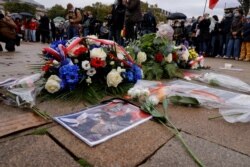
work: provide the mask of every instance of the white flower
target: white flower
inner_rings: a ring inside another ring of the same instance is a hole
[[[127,70],[120,68],[122,67],[117,67],[117,72],[121,73],[126,71]]]
[[[90,63],[88,60],[82,61],[82,65],[81,63],[83,69],[85,70],[89,70],[91,68]]]
[[[168,24],[163,24],[159,26],[158,29],[157,33],[156,34],[157,37],[166,38],[171,40],[173,37],[174,31],[172,27]]]
[[[148,88],[143,88],[139,87],[137,88],[133,88],[129,89],[128,94],[130,96],[133,98],[137,98],[144,97],[144,98],[149,96],[150,94],[150,90],[149,92]]]
[[[92,80],[89,76],[86,80],[86,83],[91,84],[92,82]]]
[[[160,100],[156,97],[158,96],[153,95],[148,98],[148,102],[152,104],[153,105],[158,105]]]
[[[145,52],[138,52],[137,57],[137,63],[140,64],[146,61],[147,60],[147,56]]]
[[[171,63],[172,61],[172,53],[168,54],[168,55],[165,59],[166,62]]]
[[[45,89],[50,93],[54,93],[60,90],[60,84],[61,80],[58,76],[54,75],[51,75],[47,81],[45,85]]]
[[[99,58],[104,61],[106,60],[107,55],[102,48],[95,48],[91,50],[90,53],[90,58]]]
[[[118,59],[123,60],[124,60],[124,55],[122,53],[118,53],[117,56]]]
[[[112,87],[110,86],[116,87],[121,83],[123,79],[120,74],[121,73],[116,70],[114,69],[108,73],[107,78],[107,83],[108,87]]]
[[[199,66],[198,62],[195,62],[191,67],[191,69],[197,69]]]
[[[112,61],[111,60],[110,65],[114,65],[115,63],[116,62]]]
[[[58,64],[59,66],[59,62],[57,60],[53,60],[53,65],[57,66]]]
[[[91,68],[87,71],[87,75],[89,76],[93,76],[97,73],[96,72],[95,68]]]
[[[148,88],[145,88],[141,90],[141,95],[144,96],[149,96],[150,94],[150,92]]]

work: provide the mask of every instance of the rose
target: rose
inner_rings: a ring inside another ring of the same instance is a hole
[[[146,61],[147,60],[147,56],[145,52],[139,52],[137,55],[137,63],[140,64]]]
[[[157,53],[155,56],[155,61],[159,63],[161,63],[163,61],[164,57],[164,55],[160,53]]]
[[[95,48],[91,50],[90,53],[90,58],[99,58],[104,61],[106,60],[107,55],[102,48]]]
[[[166,62],[171,63],[173,60],[173,56],[171,52],[169,55],[168,53],[168,55],[165,59]]]
[[[108,87],[112,87],[110,86],[116,87],[121,83],[123,79],[120,74],[121,73],[116,70],[114,69],[108,73],[107,78],[107,83]]]
[[[54,93],[60,90],[60,84],[61,80],[58,76],[54,75],[51,75],[48,79],[45,85],[45,88],[48,92],[53,94]]]

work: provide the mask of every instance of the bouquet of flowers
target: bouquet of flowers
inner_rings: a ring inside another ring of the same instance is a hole
[[[44,71],[45,85],[45,91],[60,97],[82,97],[89,102],[93,103],[107,95],[112,94],[119,95],[126,92],[138,79],[142,79],[143,75],[141,68],[137,65],[124,49],[113,41],[97,39],[94,35],[84,38],[77,37],[67,41],[57,41],[52,43],[49,48],[44,48],[43,53],[43,59],[45,60],[42,69]]]

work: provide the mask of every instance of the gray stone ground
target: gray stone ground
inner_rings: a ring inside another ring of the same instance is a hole
[[[135,166],[150,167],[183,166],[197,166],[183,148],[180,143],[171,132],[153,121],[149,121],[128,131],[101,144],[91,148],[55,122],[40,123],[29,129],[27,125],[23,125],[26,129],[7,135],[0,137],[0,167],[24,166],[65,167],[85,166],[112,167],[118,167],[122,166],[127,167]],[[245,167],[250,166],[250,123],[243,124],[239,123],[233,124],[228,123],[222,119],[217,119],[209,122],[208,117],[218,115],[218,110],[210,110],[203,108],[191,108],[171,105],[169,109],[170,118],[181,131],[188,144],[203,163],[207,166],[216,167]],[[38,55],[43,47],[48,46],[37,43],[23,43],[16,48],[16,52],[12,53],[4,52],[0,53],[0,80],[12,77],[17,77],[33,73],[27,66],[32,63],[38,63],[41,61]],[[211,58],[206,58],[206,64],[212,67],[210,71],[226,74],[237,77],[250,84],[250,76],[247,71],[250,71],[250,63],[237,61]],[[39,109],[46,110],[51,116],[56,116],[77,111],[87,106],[84,102],[77,104],[67,102],[49,101],[38,104]],[[24,112],[31,112],[1,104],[0,105],[0,135],[4,120],[15,123],[16,120],[25,120],[21,117]],[[236,67],[245,70],[242,72],[220,70],[224,63],[231,63]]]

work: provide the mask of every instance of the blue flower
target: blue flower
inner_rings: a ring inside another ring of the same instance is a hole
[[[140,79],[142,79],[142,73],[141,69],[138,65],[134,64],[132,67],[132,70],[134,74],[134,80],[135,82]]]
[[[57,40],[59,41],[55,41],[50,44],[50,47],[54,49],[55,50],[59,51],[58,46],[60,44],[64,45],[65,46],[67,41],[65,40]]]
[[[128,71],[124,73],[124,77],[130,82],[134,82],[134,75],[132,71]]]
[[[59,69],[59,73],[60,77],[62,80],[61,86],[65,88],[65,87],[69,87],[70,90],[73,90],[78,83],[80,79],[80,77],[78,73],[79,69],[80,68],[76,65],[72,65],[68,64],[63,66]]]

